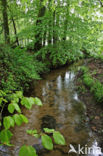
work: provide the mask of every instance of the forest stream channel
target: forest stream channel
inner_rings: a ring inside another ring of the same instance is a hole
[[[12,131],[14,135],[12,139],[12,144],[16,145],[15,146],[7,148],[8,147],[0,147],[1,149],[0,156],[18,156],[18,152],[20,148],[23,144],[30,145],[34,146],[37,150],[39,156],[67,156],[78,155],[74,153],[71,153],[67,154],[70,149],[70,144],[72,144],[76,150],[79,144],[84,147],[86,146],[91,147],[99,146],[99,139],[94,136],[90,128],[89,127],[88,120],[89,120],[86,115],[86,107],[83,101],[80,100],[77,92],[75,89],[76,72],[74,69],[79,67],[80,66],[72,67],[75,65],[71,65],[71,66],[58,69],[56,69],[45,75],[43,79],[38,81],[35,85],[35,89],[31,92],[31,96],[35,96],[40,98],[43,102],[43,106],[42,107],[34,106],[31,110],[27,110],[23,108],[23,113],[27,116],[29,120],[29,124],[24,124],[20,127],[16,126]],[[66,140],[67,145],[65,146],[59,146],[55,145],[53,151],[48,151],[43,149],[41,145],[41,140],[39,140],[33,137],[26,134],[26,130],[29,129],[36,129],[41,132],[44,127],[51,128],[53,128],[61,132],[64,136]],[[103,154],[96,154],[96,151],[93,155],[91,151],[90,156],[99,156]],[[85,154],[85,155],[89,156],[89,154]]]

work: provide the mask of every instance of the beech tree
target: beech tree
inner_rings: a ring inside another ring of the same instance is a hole
[[[5,39],[5,43],[10,44],[10,39],[9,28],[8,19],[7,6],[7,0],[1,0],[2,8],[3,22],[4,33]]]

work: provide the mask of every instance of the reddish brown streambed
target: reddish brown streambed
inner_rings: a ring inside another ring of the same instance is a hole
[[[0,156],[18,156],[18,152],[20,147],[24,144],[28,145],[32,145],[38,148],[39,152],[38,156],[66,156],[73,155],[73,153],[68,154],[69,149],[70,149],[69,145],[72,144],[77,150],[78,144],[81,144],[84,148],[86,144],[89,148],[90,147],[97,143],[97,139],[93,137],[92,133],[89,128],[88,125],[87,119],[85,114],[86,110],[85,106],[82,101],[79,100],[77,92],[75,90],[74,80],[75,78],[75,72],[69,67],[64,67],[64,68],[52,71],[51,73],[47,74],[43,80],[39,80],[36,84],[34,89],[31,94],[31,96],[35,96],[39,97],[42,101],[43,103],[43,107],[33,106],[31,110],[29,110],[23,109],[23,113],[27,116],[29,120],[29,124],[23,124],[22,126],[18,127],[16,126],[12,131],[14,135],[12,141],[12,143],[16,145],[15,146],[8,149],[5,147],[6,148],[1,148],[2,151]],[[54,150],[49,152],[47,151],[42,152],[44,151],[40,148],[41,141],[33,137],[26,134],[26,130],[29,129],[36,129],[40,131],[41,131],[43,127],[55,128],[55,129],[60,131],[64,136],[66,140],[67,145],[65,146],[54,146]],[[96,154],[90,154],[93,156],[99,156],[99,154],[94,153]]]

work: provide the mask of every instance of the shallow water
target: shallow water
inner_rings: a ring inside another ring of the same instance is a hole
[[[35,147],[39,149],[39,156],[66,156],[79,155],[77,154],[71,153],[67,154],[70,149],[70,144],[74,146],[76,150],[78,148],[79,144],[84,147],[90,147],[94,146],[97,147],[98,145],[98,139],[94,137],[88,125],[88,120],[86,117],[86,108],[83,102],[79,100],[78,95],[78,94],[75,90],[75,85],[74,81],[76,74],[72,68],[70,67],[63,67],[63,68],[56,70],[54,70],[50,73],[46,75],[45,76],[43,80],[39,80],[35,85],[35,89],[32,91],[31,96],[35,96],[39,97],[42,101],[43,103],[43,107],[33,106],[31,110],[27,110],[23,107],[23,113],[27,116],[29,120],[29,124],[23,124],[22,126],[18,127],[16,126],[12,131],[14,135],[12,139],[12,143],[16,145],[15,146],[10,148],[4,147],[1,150],[1,156],[17,156],[18,154],[19,149],[23,144],[36,146]],[[54,150],[49,152],[47,151],[43,151],[41,145],[41,140],[39,140],[33,137],[26,134],[26,130],[29,129],[37,129],[38,131],[42,131],[43,127],[54,128],[60,131],[64,136],[66,140],[67,145],[65,146],[54,146]],[[93,155],[91,151],[91,156],[100,156],[98,155],[95,150],[94,154]],[[86,154],[86,150],[84,155],[88,155],[90,154]]]

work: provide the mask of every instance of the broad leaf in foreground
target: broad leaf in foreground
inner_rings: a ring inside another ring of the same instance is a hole
[[[24,145],[25,146],[22,146],[19,152],[19,156],[37,156],[36,151],[32,146],[28,146]]]
[[[48,150],[52,150],[53,149],[53,145],[52,140],[48,135],[44,134],[41,136],[42,144],[44,147],[45,148]]]
[[[61,145],[65,145],[65,143],[66,145],[65,140],[63,136],[60,132],[56,131],[53,133],[53,136],[55,143]]]

